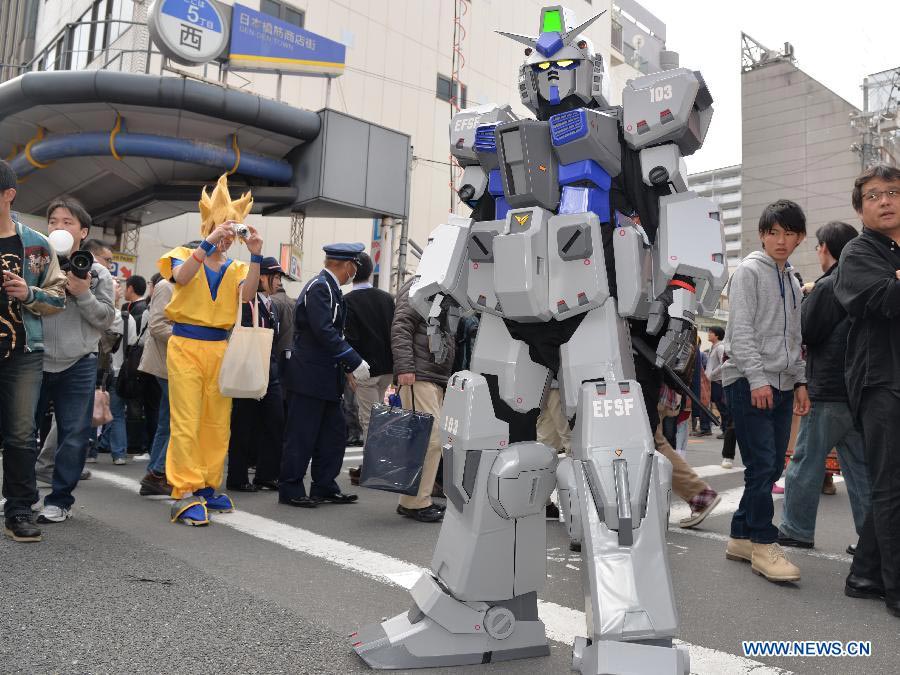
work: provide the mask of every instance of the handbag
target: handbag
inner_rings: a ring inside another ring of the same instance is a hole
[[[239,297],[236,322],[230,336],[220,369],[218,381],[221,394],[226,397],[260,399],[265,395],[268,388],[271,352],[274,333],[273,329],[259,326],[257,297],[251,302],[252,326],[246,327],[242,325],[242,304]]]
[[[95,391],[93,403],[92,421],[91,423],[93,427],[99,427],[109,423],[114,419],[111,410],[109,393],[103,387],[98,387]]]
[[[432,415],[416,411],[414,390],[411,386],[413,410],[377,403],[373,405],[364,449],[360,485],[367,488],[414,496],[418,494],[425,455],[429,445],[434,419]]]

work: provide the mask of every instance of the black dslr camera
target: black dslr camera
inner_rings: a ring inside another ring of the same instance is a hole
[[[63,272],[72,272],[72,274],[82,279],[86,279],[89,275],[94,274],[91,269],[94,261],[92,254],[84,250],[77,250],[69,256],[57,255],[59,261],[60,267]]]

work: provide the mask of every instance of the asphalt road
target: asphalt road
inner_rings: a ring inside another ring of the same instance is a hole
[[[417,567],[428,567],[439,527],[396,516],[393,495],[361,489],[359,504],[305,510],[279,506],[273,493],[234,494],[238,512],[216,516],[208,529],[170,525],[166,500],[140,498],[135,490],[146,465],[138,462],[117,468],[102,454],[92,479],[78,485],[73,518],[64,524],[45,525],[43,543],[28,546],[0,538],[0,673],[194,673],[344,673],[367,672],[350,648],[348,634],[358,627],[404,611],[411,605],[407,590]],[[718,468],[720,441],[691,441],[687,458],[724,497],[718,511],[693,532],[670,528],[668,544],[681,620],[680,639],[691,646],[693,673],[896,673],[900,646],[900,621],[888,615],[880,602],[847,599],[841,591],[850,560],[843,550],[855,540],[846,489],[839,483],[837,496],[821,497],[815,550],[788,553],[804,575],[798,584],[773,584],[751,573],[748,565],[724,559],[724,541],[742,481],[741,472],[722,473]],[[541,612],[553,640],[550,657],[510,663],[431,671],[437,673],[564,673],[569,671],[571,647],[564,643],[581,630],[583,603],[580,556],[569,553],[563,525],[548,522],[548,581],[542,594]],[[744,658],[741,640],[872,640],[873,655],[867,658],[791,657]],[[673,519],[685,507],[674,504]]]

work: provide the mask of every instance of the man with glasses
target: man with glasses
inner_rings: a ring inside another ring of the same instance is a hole
[[[871,492],[871,509],[866,518],[845,588],[845,594],[852,597],[883,599],[891,615],[900,617],[900,457],[897,451],[900,434],[900,168],[878,165],[863,173],[854,183],[852,203],[864,226],[862,233],[845,247],[839,264],[835,295],[850,317],[846,359],[846,377],[850,406],[863,431]]]
[[[357,501],[357,496],[342,493],[335,479],[340,472],[346,445],[346,426],[340,406],[346,373],[354,383],[369,379],[369,365],[345,340],[346,305],[340,287],[349,283],[359,268],[358,256],[365,250],[363,243],[325,245],[325,268],[303,288],[295,308],[293,346],[282,377],[283,383],[289,393],[279,487],[279,503],[297,507],[313,508],[324,502],[347,504]],[[308,495],[303,481],[310,461],[312,481]]]
[[[759,230],[763,250],[751,252],[736,269],[729,285],[729,319],[725,336],[725,351],[729,357],[722,369],[722,379],[744,465],[744,491],[738,508],[734,513],[725,555],[729,559],[750,562],[753,571],[772,581],[799,581],[801,571],[787,559],[777,541],[778,529],[773,524],[774,507],[771,494],[772,486],[781,474],[788,445],[793,414],[807,415],[810,405],[806,390],[805,365],[801,351],[801,290],[788,259],[806,236],[806,218],[800,206],[790,200],[779,200],[767,206],[760,217]]]

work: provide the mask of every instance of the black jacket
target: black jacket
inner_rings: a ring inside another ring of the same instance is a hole
[[[343,295],[338,285],[329,272],[323,270],[305,286],[298,299],[295,310],[293,344],[291,358],[286,361],[284,371],[281,375],[282,384],[290,391],[313,398],[329,401],[339,401],[343,395],[345,380],[344,372],[353,372],[360,364],[362,359],[343,337],[346,313]]]
[[[850,326],[850,318],[835,296],[834,291],[836,264],[817,280],[813,289],[801,305],[802,339],[807,348],[806,373],[809,396],[812,401],[830,401],[835,402],[848,400],[845,378],[845,357]]]
[[[347,308],[347,319],[345,335],[348,342],[369,364],[371,376],[377,376],[392,373],[393,363],[390,340],[391,325],[394,313],[394,301],[390,294],[378,288],[360,288],[352,291],[344,297]]]
[[[865,387],[884,387],[900,398],[900,290],[900,282],[895,275],[900,266],[900,245],[878,232],[866,228],[858,237],[847,244],[841,256],[835,288],[836,297],[850,317],[851,323],[848,338],[846,361],[846,380],[850,405],[856,415]]]

